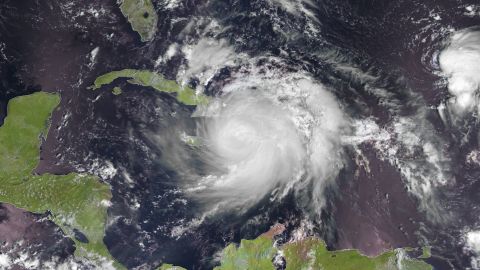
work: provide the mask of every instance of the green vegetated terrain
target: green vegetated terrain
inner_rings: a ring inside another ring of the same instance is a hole
[[[156,269],[158,270],[187,270],[184,268],[180,267],[169,264],[165,264],[160,267]]]
[[[42,136],[46,136],[49,126],[48,121],[51,114],[58,105],[60,100],[59,95],[42,92],[15,98],[8,103],[7,114],[4,123],[0,128],[0,201],[12,204],[31,212],[40,213],[51,212],[51,219],[69,236],[75,241],[76,247],[75,255],[87,258],[99,263],[105,263],[114,262],[103,241],[107,215],[107,206],[111,197],[110,186],[100,182],[97,177],[73,173],[66,175],[54,175],[50,174],[36,175],[32,173],[38,163]],[[83,243],[74,238],[74,228],[87,236],[88,243]]]
[[[176,99],[181,103],[188,105],[199,105],[208,103],[208,98],[204,95],[196,93],[193,88],[180,86],[175,80],[167,80],[162,75],[151,71],[145,70],[125,69],[118,71],[113,71],[100,76],[95,80],[92,89],[97,89],[103,86],[111,83],[118,78],[129,78],[128,83],[147,87],[151,87],[158,91],[168,93],[176,93]]]
[[[39,213],[51,212],[51,219],[57,224],[76,242],[76,256],[88,258],[99,263],[112,262],[118,270],[124,267],[114,262],[103,242],[107,206],[111,196],[109,186],[100,182],[97,177],[73,173],[66,175],[53,175],[49,174],[37,175],[31,174],[38,163],[41,138],[48,133],[48,119],[59,103],[59,95],[41,92],[12,99],[8,105],[8,114],[0,131],[0,200],[32,212]],[[286,261],[286,270],[314,269],[333,270],[432,270],[431,266],[422,261],[408,257],[403,249],[390,251],[373,258],[363,256],[357,250],[328,251],[324,242],[319,239],[311,238],[277,247],[273,246],[273,238],[267,234],[252,240],[242,240],[239,246],[232,244],[224,249],[220,265],[214,270],[267,270],[274,269],[273,260],[277,253],[282,254]],[[89,243],[78,242],[74,236],[74,229],[80,230],[87,238]],[[118,74],[101,78],[95,85],[99,87],[105,83],[111,82]],[[162,270],[184,270],[184,268],[166,264],[158,268]],[[136,74],[131,77],[143,85],[145,77]],[[425,258],[430,256],[429,248],[425,248],[421,257]]]
[[[116,95],[120,95],[122,93],[122,89],[119,87],[114,87],[112,91],[113,94]]]
[[[133,30],[137,32],[140,36],[143,42],[151,41],[154,37],[157,29],[158,15],[157,15],[151,0],[122,0],[120,6],[121,11],[126,18],[129,22]]]
[[[231,244],[224,249],[221,262],[221,266],[214,268],[214,270],[233,270],[250,269],[275,270],[274,266],[272,262],[273,258],[277,252],[277,249],[273,246],[272,239],[264,236],[261,236],[254,240],[242,240],[238,248],[235,244]]]
[[[418,258],[424,258],[422,259],[430,258],[431,256],[431,247],[427,246],[425,247],[423,247],[422,250],[422,255]]]
[[[284,256],[287,270],[307,270],[311,269],[326,270],[430,270],[433,268],[423,261],[410,258],[401,249],[387,252],[372,258],[362,255],[356,250],[332,251],[328,251],[325,244],[322,240],[315,238],[310,238],[294,243],[288,243],[278,248],[274,248],[272,239],[265,236],[261,236],[254,240],[242,240],[238,248],[233,244],[229,246],[224,250],[220,266],[214,270],[248,270],[260,269],[264,270],[275,269],[272,262],[275,255],[278,251]]]

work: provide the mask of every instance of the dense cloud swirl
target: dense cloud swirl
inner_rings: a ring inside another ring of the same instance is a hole
[[[196,113],[203,118],[197,135],[203,140],[206,162],[213,168],[211,174],[203,178],[198,185],[191,189],[193,196],[229,209],[245,210],[265,197],[278,198],[291,189],[295,189],[298,195],[309,200],[310,204],[318,210],[323,203],[323,189],[326,183],[335,178],[338,170],[342,165],[338,134],[344,129],[346,121],[334,96],[308,78],[298,75],[283,78],[255,76],[240,79],[225,87],[223,95],[201,111]]]
[[[225,172],[217,177],[207,179],[212,181],[209,196],[221,197],[226,196],[237,203],[259,199],[277,186],[284,184],[295,177],[301,171],[302,163],[306,151],[303,146],[303,139],[297,131],[287,112],[269,100],[260,96],[256,93],[249,91],[241,91],[227,96],[224,100],[218,101],[215,105],[219,107],[216,115],[208,119],[204,129],[201,134],[206,140],[211,159],[210,163]]]
[[[480,255],[480,231],[471,231],[466,233],[466,249],[471,252],[475,255],[476,255],[471,258],[471,264],[473,269],[479,269],[480,267],[480,258],[478,255]]]
[[[467,29],[456,32],[452,35],[448,46],[440,55],[439,60],[441,69],[448,78],[448,90],[454,97],[449,100],[453,105],[453,111],[457,114],[462,114],[466,112],[470,112],[476,110],[480,110],[478,99],[478,92],[480,85],[480,30],[476,29]]]

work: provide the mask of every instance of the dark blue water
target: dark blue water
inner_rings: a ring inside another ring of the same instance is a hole
[[[155,60],[174,42],[182,45],[196,42],[212,18],[218,23],[220,31],[214,37],[226,39],[238,53],[245,53],[251,57],[265,56],[267,60],[259,60],[255,65],[264,66],[272,56],[282,59],[282,66],[275,67],[288,72],[306,72],[331,89],[350,115],[376,118],[379,125],[388,125],[395,116],[410,116],[421,108],[437,105],[447,97],[446,87],[435,73],[435,52],[441,49],[449,33],[444,30],[450,27],[459,29],[480,24],[480,16],[465,16],[465,6],[479,3],[473,0],[405,1],[364,0],[360,1],[314,1],[305,5],[310,14],[292,14],[280,5],[267,1],[184,1],[176,9],[167,9],[162,1],[154,1],[160,20],[155,41],[142,45],[137,34],[132,31],[113,0],[104,0],[86,4],[76,0],[66,11],[65,6],[69,1],[48,1],[44,3],[6,0],[0,14],[0,47],[6,56],[0,58],[0,105],[3,109],[7,101],[13,97],[44,89],[62,93],[62,105],[52,118],[54,130],[44,146],[39,172],[63,173],[76,168],[89,169],[95,160],[108,161],[117,169],[117,174],[107,181],[111,184],[113,196],[105,242],[114,257],[129,268],[143,265],[157,266],[164,262],[172,263],[192,269],[209,269],[216,263],[212,258],[230,242],[256,237],[278,221],[288,225],[285,239],[304,217],[293,196],[287,196],[280,204],[264,200],[244,215],[233,213],[208,218],[178,236],[172,234],[172,228],[180,228],[201,217],[202,205],[189,200],[178,187],[183,174],[168,164],[169,152],[158,147],[150,135],[154,133],[160,137],[172,136],[171,129],[181,124],[183,129],[194,133],[195,121],[189,117],[194,108],[179,104],[169,95],[157,93],[151,89],[128,85],[123,79],[113,83],[123,88],[123,95],[113,98],[108,87],[95,93],[86,89],[99,74],[123,68],[154,69],[174,80],[185,59],[181,54],[155,68]],[[407,223],[410,218],[418,223],[404,227],[413,235],[424,224],[420,237],[404,237],[398,228],[381,228],[392,238],[406,244],[431,245],[434,257],[431,261],[439,269],[463,269],[470,264],[459,243],[464,228],[477,224],[478,215],[472,208],[479,205],[480,173],[477,167],[464,164],[463,155],[478,147],[476,140],[478,128],[472,128],[466,144],[459,144],[459,131],[443,124],[434,110],[425,115],[452,158],[452,174],[457,181],[438,190],[438,195],[445,203],[445,208],[456,215],[456,220],[443,224],[430,223],[415,207],[418,202],[405,191],[398,196],[398,204],[389,205],[400,214],[384,219]],[[327,208],[320,210],[321,220],[317,220],[315,234],[326,239],[330,248],[341,247],[339,231],[348,232],[352,228],[335,225],[359,222],[355,219],[344,219],[349,214],[347,205],[354,199],[341,197],[335,190],[327,190]],[[347,64],[377,77],[371,86],[387,90],[391,95],[392,107],[381,106],[377,97],[367,91],[365,82],[350,74],[339,70],[337,64]],[[239,67],[231,66],[219,70],[206,89],[206,94],[217,95],[232,76],[238,76]],[[341,173],[339,183],[356,195],[370,197],[374,190],[360,191],[346,181],[353,178],[353,160],[349,160],[350,166]],[[387,180],[396,182],[391,185],[374,185],[387,194],[389,187],[403,185],[395,167],[378,162],[378,167],[386,166],[391,172]],[[198,172],[206,169],[187,146],[184,150],[190,157],[185,165]],[[91,8],[108,11],[97,18],[91,16],[75,17],[76,11]],[[100,48],[96,66],[90,67],[87,55],[96,47]],[[200,16],[206,19],[193,25],[194,31],[184,31],[190,21]],[[70,114],[70,120],[60,126],[62,116]],[[434,13],[442,18],[435,22],[430,19]],[[198,78],[191,78],[190,82],[193,87],[198,83]],[[401,201],[408,201],[411,206],[401,208]],[[0,109],[0,120],[6,110]],[[401,214],[407,208],[409,215]],[[113,33],[115,38],[106,38]]]

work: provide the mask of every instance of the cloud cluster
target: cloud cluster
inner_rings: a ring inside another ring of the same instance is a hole
[[[466,248],[478,256],[475,257],[471,257],[471,263],[472,269],[480,269],[480,231],[471,231],[467,233],[465,238],[466,242]]]
[[[264,198],[278,198],[294,188],[298,196],[308,200],[309,206],[318,211],[323,205],[323,191],[326,184],[334,179],[343,163],[341,155],[340,134],[345,129],[347,121],[335,97],[323,87],[304,75],[298,74],[281,75],[277,74],[252,74],[233,81],[223,89],[224,95],[210,103],[208,107],[195,113],[202,119],[197,135],[204,141],[203,156],[212,169],[212,173],[204,177],[190,189],[192,196],[217,205],[222,205],[221,209],[234,209],[242,211],[247,209]]]
[[[454,114],[462,115],[467,112],[480,111],[480,105],[478,95],[480,84],[480,29],[468,28],[454,33],[451,37],[448,45],[441,53],[439,57],[439,61],[442,72],[448,77],[448,90],[453,96],[450,100]]]

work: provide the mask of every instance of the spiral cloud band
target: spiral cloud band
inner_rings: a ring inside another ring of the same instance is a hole
[[[308,200],[308,205],[318,210],[323,204],[323,190],[327,182],[333,179],[342,165],[338,136],[344,127],[346,120],[334,96],[307,77],[298,75],[281,78],[274,75],[252,76],[234,82],[224,88],[224,94],[196,115],[203,119],[197,134],[204,141],[205,162],[213,169],[211,174],[202,178],[192,191],[193,196],[208,202],[221,205],[221,209],[235,209],[242,211],[265,198],[275,199],[294,189],[298,195]]]

